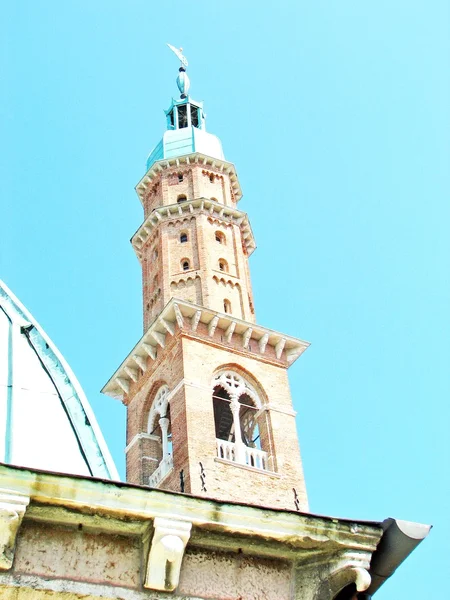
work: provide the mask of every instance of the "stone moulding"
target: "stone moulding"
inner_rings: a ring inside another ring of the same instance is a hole
[[[370,563],[373,550],[369,546],[365,549],[361,546],[357,548],[330,548],[326,551],[316,549],[311,552],[305,552],[296,562],[296,588],[301,591],[300,599],[305,600],[329,600],[333,598],[344,588],[350,584],[354,583],[358,592],[362,592],[368,589],[371,582]]]
[[[131,242],[138,258],[142,259],[142,249],[151,236],[155,228],[162,222],[180,217],[185,217],[197,214],[207,214],[210,216],[232,224],[236,224],[241,228],[243,241],[246,247],[249,257],[255,249],[256,245],[249,221],[248,216],[243,212],[233,207],[227,206],[207,198],[198,198],[196,199],[187,201],[180,203],[158,207],[154,209],[132,237]]]
[[[252,339],[255,343],[252,357],[264,359],[267,347],[273,347],[277,359],[290,366],[309,346],[308,342],[238,319],[229,314],[219,312],[175,298],[171,298],[162,311],[151,324],[144,335],[103,388],[102,392],[112,397],[122,400],[129,391],[131,384],[139,380],[141,371],[146,372],[142,367],[146,365],[147,356],[156,361],[158,345],[165,348],[167,335],[172,335],[166,326],[171,323],[174,334],[176,326],[184,330],[186,334],[196,334],[199,322],[208,326],[209,335],[213,334],[216,328],[222,330],[226,338],[226,343],[230,343],[232,339],[239,340],[242,351],[247,351],[248,344]]]
[[[309,549],[303,554],[310,562],[313,554],[325,544],[329,548],[372,552],[376,547],[383,532],[380,523],[362,524],[340,519],[333,519],[290,511],[280,511],[231,503],[227,503],[128,484],[28,470],[0,464],[0,487],[18,490],[10,493],[10,498],[22,498],[21,506],[26,507],[29,497],[31,502],[26,514],[26,519],[79,525],[82,512],[87,522],[92,514],[98,529],[120,534],[123,530],[116,525],[121,519],[125,519],[128,530],[142,531],[149,523],[157,519],[174,520],[191,523],[196,530],[196,544],[203,545],[198,538],[202,531],[205,535],[204,543],[209,547],[215,546],[213,533],[223,532],[227,535],[231,532],[235,551],[239,548],[241,541],[233,536],[251,537],[252,543],[275,544],[277,556],[300,560],[298,549]],[[223,538],[217,538],[218,549],[223,547]],[[270,549],[269,555],[274,555]]]
[[[156,517],[153,522],[154,532],[151,544],[144,585],[146,588],[164,591],[173,591],[178,585],[183,557],[186,545],[189,539],[192,526],[191,522],[160,518]]]
[[[201,153],[195,152],[179,157],[165,159],[155,162],[143,177],[137,184],[135,190],[142,204],[146,191],[151,184],[154,178],[161,172],[172,167],[177,167],[185,165],[205,165],[226,173],[229,175],[232,189],[237,203],[242,198],[242,191],[237,177],[236,170],[233,164],[227,161],[210,157]]]
[[[27,507],[30,501],[30,497],[12,490],[4,489],[0,489],[0,570],[8,570],[12,567],[16,542],[16,537]]]
[[[148,590],[155,590],[152,597],[172,592],[177,588],[181,570],[191,568],[189,561],[196,552],[244,554],[257,562],[258,557],[291,562],[295,597],[304,600],[329,600],[352,582],[360,592],[374,593],[427,534],[429,526],[390,520],[386,523],[353,521],[291,511],[279,510],[202,498],[127,484],[77,476],[62,475],[0,464],[0,510],[1,526],[0,569],[9,573],[0,573],[0,586],[16,587],[20,585],[22,574],[14,571],[13,562],[17,535],[24,513],[27,526],[34,522],[45,525],[46,532],[62,525],[66,535],[78,535],[81,528],[112,536],[125,535],[140,539],[143,555],[136,554],[135,572],[141,573],[141,585]],[[84,584],[77,580],[58,582],[33,576],[33,584],[47,590],[53,585],[60,585],[59,591],[66,591],[69,584],[78,592]],[[136,590],[121,593],[123,598],[146,598],[149,593]],[[15,560],[19,563],[24,547],[20,543]],[[399,534],[385,539],[393,527]],[[379,555],[374,566],[374,553]],[[181,588],[186,579],[181,577]]]
[[[322,573],[321,581],[317,587],[316,600],[327,600],[333,597],[349,584],[354,583],[358,592],[362,592],[368,589],[372,580],[369,572],[370,566],[371,552],[354,552],[344,551],[335,560],[331,560],[326,566],[326,577]]]

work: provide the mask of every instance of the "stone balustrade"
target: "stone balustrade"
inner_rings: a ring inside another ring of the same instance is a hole
[[[147,484],[151,487],[156,487],[168,473],[172,470],[173,466],[173,457],[169,454],[161,461],[158,467],[149,478],[149,483]]]
[[[240,464],[262,470],[267,470],[267,453],[264,451],[246,446],[243,444],[235,444],[235,443],[220,439],[216,439],[217,457],[224,460]]]

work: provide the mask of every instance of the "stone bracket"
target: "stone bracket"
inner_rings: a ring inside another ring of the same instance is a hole
[[[17,534],[27,507],[30,501],[29,496],[7,489],[0,489],[0,570],[9,570],[12,566],[14,557]]]
[[[323,564],[320,583],[316,594],[313,600],[327,600],[336,596],[343,588],[352,583],[355,583],[357,592],[363,592],[370,586],[371,578],[369,571],[370,559],[371,557],[369,552],[359,551],[347,551]]]
[[[186,545],[190,537],[192,523],[184,521],[156,517],[154,520],[154,533],[151,543],[144,587],[155,590],[172,591],[178,586],[182,561]]]

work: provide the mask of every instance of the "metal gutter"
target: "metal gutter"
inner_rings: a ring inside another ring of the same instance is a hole
[[[381,524],[384,533],[375,551],[372,556],[370,568],[371,584],[365,593],[369,599],[396,570],[400,565],[427,536],[433,526],[389,518]]]

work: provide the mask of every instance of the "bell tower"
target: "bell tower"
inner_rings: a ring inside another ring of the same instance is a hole
[[[144,221],[132,238],[132,244],[142,267],[143,297],[143,336],[101,391],[120,400],[127,406],[127,482],[213,498],[288,509],[309,510],[287,373],[287,368],[308,348],[308,343],[256,324],[248,262],[255,244],[248,216],[237,207],[242,194],[234,165],[224,158],[220,139],[206,131],[203,103],[189,97],[189,80],[186,72],[187,62],[181,51],[171,48],[182,61],[177,81],[181,99],[173,99],[166,113],[167,129],[147,160],[147,172],[135,188],[144,208]]]

